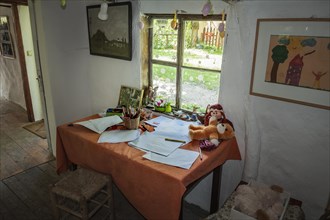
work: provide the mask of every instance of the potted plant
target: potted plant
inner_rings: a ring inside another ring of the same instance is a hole
[[[166,108],[166,106],[167,102],[165,100],[161,99],[160,100],[156,100],[154,104],[155,111],[161,112],[165,112]]]

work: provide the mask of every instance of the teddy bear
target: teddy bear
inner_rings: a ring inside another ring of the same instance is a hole
[[[213,144],[217,146],[219,143],[219,139],[224,140],[229,139],[235,136],[233,128],[230,124],[226,123],[218,123],[217,117],[213,116],[212,116],[209,121],[209,125],[205,126],[206,125],[198,125],[200,126],[190,125],[189,128],[189,135],[192,140],[205,140],[209,139]]]
[[[237,188],[235,198],[235,209],[240,211],[248,215],[257,219],[277,220],[283,211],[284,207],[280,195],[281,192],[272,187],[253,185],[255,186],[245,185],[241,185]]]

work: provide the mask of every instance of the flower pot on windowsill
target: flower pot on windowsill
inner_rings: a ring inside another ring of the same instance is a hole
[[[155,110],[156,111],[161,112],[165,112],[165,108],[166,110],[165,106],[154,106]]]
[[[169,102],[167,105],[166,103],[165,112],[166,113],[171,113],[172,112],[172,108]]]

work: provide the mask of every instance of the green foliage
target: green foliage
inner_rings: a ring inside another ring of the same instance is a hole
[[[221,46],[219,49],[215,46],[209,45],[204,45],[203,43],[203,50],[208,53],[211,54],[215,54],[219,55],[223,54],[223,49]]]
[[[153,56],[157,58],[160,57],[175,57],[176,59],[177,51],[173,49],[154,49],[153,52]]]
[[[156,50],[161,55],[161,50],[165,50],[172,49],[176,50],[177,42],[177,31],[172,29],[170,25],[172,19],[156,19],[153,23],[153,49],[154,55]],[[216,54],[221,55],[223,52],[223,48],[218,48],[215,46],[209,45],[199,42],[197,42],[196,46],[193,46],[192,37],[192,30],[193,26],[196,21],[185,21],[184,38],[184,48],[189,49],[195,48],[197,49],[201,49],[206,52],[210,54]]]
[[[223,48],[210,45],[199,42],[200,38],[201,30],[198,32],[199,25],[204,26],[203,21],[185,21],[184,25],[185,25],[183,36],[184,36],[184,55],[183,53],[184,64],[190,67],[203,68],[208,68],[219,69],[214,67],[221,54],[223,53]],[[153,58],[159,60],[167,62],[176,62],[177,54],[177,31],[172,29],[170,25],[172,18],[168,19],[155,19],[153,22],[153,46],[152,50]],[[188,86],[187,88],[201,89],[201,91],[209,90],[218,92],[220,80],[220,72],[204,71],[194,69],[182,68],[182,77],[181,82],[183,87]],[[171,86],[177,82],[177,78],[176,67],[156,64],[152,64],[152,70],[153,80],[162,82],[161,84],[171,83]],[[181,108],[186,110],[193,111],[194,108],[198,107],[198,112],[205,112],[205,106],[198,106],[194,103],[186,103],[183,99]],[[171,103],[175,105],[175,94],[172,96],[170,91],[164,92],[164,88],[157,93],[157,98],[170,99]],[[186,102],[191,102],[187,100]]]
[[[153,23],[153,45],[154,49],[173,49],[173,47],[176,47],[177,43],[177,31],[172,29],[170,25],[170,20],[168,19],[155,19]]]
[[[186,21],[185,23],[184,38],[185,48],[191,48],[193,47],[192,42],[192,21]]]
[[[211,72],[204,71],[200,71],[188,69],[185,69],[183,76],[183,82],[188,82],[192,84],[197,85],[200,87],[204,87],[209,90],[213,90],[218,89],[220,78],[220,74]],[[203,80],[202,81],[199,79],[202,75]]]
[[[175,68],[167,66],[154,64],[153,67],[153,74],[154,78],[155,76],[163,80],[164,81],[168,80],[172,83],[175,83],[176,81],[176,72]]]
[[[181,107],[182,109],[193,112],[194,108],[197,108],[197,113],[204,113],[206,111],[206,107],[205,106],[201,106],[197,104],[191,103],[183,103]]]
[[[218,89],[218,87],[220,79],[220,74],[211,72],[204,71],[200,71],[188,69],[184,69],[184,74],[182,74],[182,81],[184,82],[188,82],[194,85],[198,85],[200,87],[205,87],[206,89],[211,90]],[[177,82],[176,81],[176,72],[175,68],[167,66],[154,64],[153,67],[153,75],[156,76],[164,81],[168,80],[173,83]],[[202,82],[200,79],[201,75],[202,77]]]
[[[287,59],[289,51],[288,50],[286,46],[284,45],[278,45],[276,46],[272,49],[273,55],[272,53],[272,57],[273,61],[277,63],[282,63]]]

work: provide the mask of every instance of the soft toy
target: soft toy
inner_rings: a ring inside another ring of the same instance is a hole
[[[216,104],[212,105],[208,105],[206,109],[205,116],[203,120],[200,120],[200,117],[199,119],[206,127],[209,123],[209,121],[212,116],[215,116],[217,119],[218,123],[229,123],[231,127],[235,130],[235,129],[232,122],[226,118],[224,111],[221,105],[219,104]]]
[[[210,119],[209,125],[208,126],[204,126],[202,125],[198,126],[190,125],[189,128],[189,135],[192,140],[207,140],[209,139],[214,145],[218,145],[220,139],[223,140],[232,138],[235,134],[233,128],[230,124],[226,123],[218,123],[217,118],[213,115]]]
[[[280,197],[280,192],[276,191],[272,188],[264,186],[257,186],[241,185],[236,189],[235,202],[235,209],[236,209],[248,215],[257,219],[277,220],[283,211],[284,207]]]
[[[205,126],[209,125],[209,121],[212,116],[215,116],[217,118],[218,122],[222,122],[222,121],[225,117],[222,106],[219,104],[215,104],[213,105],[209,105],[207,106],[205,114],[204,123]]]

